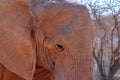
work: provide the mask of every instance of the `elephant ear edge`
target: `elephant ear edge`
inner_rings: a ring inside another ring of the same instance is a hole
[[[21,77],[27,80],[32,80],[35,68],[36,60],[36,58],[34,46],[33,42],[31,38],[30,29],[28,28],[31,28],[30,25],[26,27],[27,24],[31,22],[32,17],[30,16],[33,16],[30,10],[29,11],[29,7],[26,2],[23,1],[25,0],[5,0],[7,1],[0,2],[1,6],[0,4],[0,31],[0,63],[9,70]],[[2,18],[3,17],[5,18]]]

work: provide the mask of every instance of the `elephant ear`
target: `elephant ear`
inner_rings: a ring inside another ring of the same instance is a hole
[[[32,40],[31,33],[30,35],[31,27],[32,17],[30,12],[29,9],[29,8],[25,2],[21,0],[3,0],[5,1],[0,1],[0,63],[7,68],[7,69],[20,76],[27,80],[32,80],[33,75],[35,67],[35,63],[36,59],[34,46]]]

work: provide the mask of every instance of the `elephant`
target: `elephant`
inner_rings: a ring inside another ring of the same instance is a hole
[[[90,15],[87,8],[83,5],[71,3],[64,2],[57,4],[59,3],[46,3],[42,4],[37,0],[37,4],[28,3],[27,1],[23,0],[0,0],[0,80],[93,80],[93,62],[92,51],[94,40],[94,32],[92,20],[91,21]]]

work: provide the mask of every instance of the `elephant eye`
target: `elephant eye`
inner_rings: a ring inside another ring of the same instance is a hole
[[[64,46],[61,44],[57,43],[56,46],[57,50],[62,51],[60,52],[64,51]]]

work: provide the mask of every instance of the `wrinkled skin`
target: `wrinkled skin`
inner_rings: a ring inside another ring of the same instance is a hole
[[[92,73],[93,75],[92,66],[93,68],[92,57],[92,49],[94,37],[93,31],[93,27],[88,11],[86,7],[82,5],[76,5],[68,3],[57,4],[55,3],[49,3],[46,5],[40,4],[38,1],[36,5],[34,5],[30,6],[30,4],[23,0],[4,0],[6,1],[0,0],[0,64],[0,80],[93,80]]]

